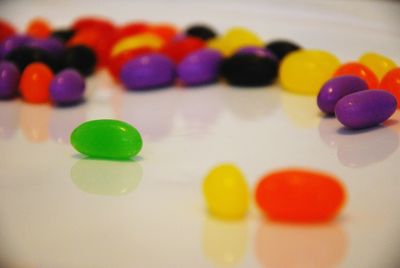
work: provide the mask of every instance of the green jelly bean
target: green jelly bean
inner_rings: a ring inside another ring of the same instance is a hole
[[[128,159],[138,154],[142,147],[142,139],[140,133],[133,127],[127,123],[121,121],[108,119],[104,119],[100,120],[96,120],[88,121],[78,126],[72,133],[70,138],[72,146],[78,151],[83,154],[96,158],[123,159]]]

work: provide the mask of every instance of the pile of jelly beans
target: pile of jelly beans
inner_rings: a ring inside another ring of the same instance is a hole
[[[321,223],[333,220],[340,212],[346,201],[346,193],[345,189],[339,181],[334,176],[318,171],[314,171],[296,168],[289,168],[272,172],[265,175],[260,179],[255,188],[254,193],[255,201],[261,211],[270,219],[275,221],[301,223]],[[208,211],[214,216],[222,219],[233,220],[242,219],[248,214],[250,203],[250,196],[249,189],[244,175],[235,165],[229,164],[222,164],[213,168],[206,176],[203,183],[203,191]]]

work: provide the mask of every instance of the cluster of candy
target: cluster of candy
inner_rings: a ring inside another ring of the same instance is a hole
[[[262,177],[259,181],[255,189],[255,201],[262,212],[271,220],[286,222],[311,223],[320,223],[332,220],[337,216],[344,205],[346,200],[346,193],[344,188],[336,178],[330,175],[316,171],[311,171],[295,168],[291,168],[272,172]],[[208,210],[213,215],[219,218],[226,219],[240,219],[246,216],[249,210],[250,196],[248,187],[245,178],[240,170],[235,166],[231,164],[222,164],[212,169],[205,178],[203,185],[203,191]]]

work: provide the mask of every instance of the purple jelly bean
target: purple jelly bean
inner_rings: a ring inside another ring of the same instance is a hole
[[[4,61],[3,61],[1,62],[0,63],[0,99],[3,99],[12,97],[16,95],[18,90],[18,85],[20,77],[20,73],[17,67],[12,63]]]
[[[36,38],[32,39],[26,43],[26,46],[34,48],[42,49],[43,50],[54,56],[58,56],[62,54],[64,50],[64,46],[62,42],[57,38],[51,37],[47,38]]]
[[[121,69],[120,74],[120,78],[122,82],[126,88],[131,90],[150,89],[164,87],[171,85],[173,83],[175,76],[175,72],[174,63],[167,57],[161,54],[156,53],[152,53],[137,57],[125,63]]]
[[[234,54],[241,55],[247,55],[249,54],[258,56],[263,57],[267,57],[276,61],[278,60],[277,58],[272,52],[265,48],[254,46],[246,46],[241,48]]]
[[[15,35],[5,39],[0,45],[0,58],[3,58],[9,53],[13,50],[20,47],[25,46],[31,39],[31,37],[24,35]]]
[[[210,49],[201,49],[190,54],[179,64],[177,72],[180,79],[184,84],[188,86],[192,86],[206,84],[214,82],[218,79],[219,71],[219,67],[222,60],[222,54],[216,50]]]
[[[72,104],[77,103],[83,99],[84,92],[85,88],[85,83],[84,79],[80,74],[80,73],[75,70],[71,69],[67,69],[62,71],[55,76],[51,82],[50,87],[50,98],[54,103],[61,104]]]
[[[345,75],[330,79],[322,86],[319,92],[317,99],[317,103],[321,111],[322,111],[328,114],[334,114],[335,110],[335,106],[338,101],[345,96],[359,91],[368,89],[368,85],[365,81],[358,77],[350,75]]]
[[[391,93],[381,90],[365,90],[357,92],[348,95],[339,100],[336,105],[335,110],[336,117],[343,125],[353,129],[361,129],[376,126],[388,119],[396,111],[397,105],[396,98]]]

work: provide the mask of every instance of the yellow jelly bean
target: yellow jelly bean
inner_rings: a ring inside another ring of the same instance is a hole
[[[335,56],[328,52],[320,50],[300,50],[291,53],[286,57],[283,60],[280,66],[279,75],[280,82],[283,88],[288,91],[299,94],[314,95],[318,94],[321,87],[327,80],[331,78],[335,70],[339,67],[340,63],[338,59]]]
[[[244,177],[240,170],[235,166],[231,164],[223,164],[218,166],[217,166],[210,171],[206,177],[203,184],[203,191],[209,212],[216,217],[226,219],[239,219],[245,216],[249,207],[249,191]]]
[[[370,52],[364,54],[359,58],[359,62],[365,65],[371,69],[378,77],[380,79],[389,71],[395,68],[396,68],[396,63],[394,62],[390,59],[382,55],[376,53]]]
[[[229,51],[227,49],[226,43],[224,39],[220,37],[216,38],[214,38],[208,41],[207,43],[207,47],[210,48],[214,49],[222,53],[224,56],[228,56],[229,55]]]
[[[235,28],[232,28],[227,32],[223,38],[224,42],[226,45],[226,50],[229,55],[234,53],[235,52],[240,48],[246,46],[258,46],[262,47],[263,45],[263,41],[254,33],[244,28],[237,27],[233,27]]]
[[[126,50],[134,49],[142,47],[147,47],[155,49],[159,49],[164,43],[163,39],[156,35],[151,33],[142,33],[144,34],[140,34],[124,38],[117,42],[114,46],[112,50],[112,56],[118,55],[120,53]]]

